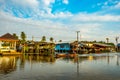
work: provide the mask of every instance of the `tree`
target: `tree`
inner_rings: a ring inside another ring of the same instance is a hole
[[[26,34],[23,32],[21,32],[21,38],[24,43],[26,40]]]
[[[44,36],[43,36],[41,41],[44,42],[46,41],[46,37]]]
[[[115,46],[115,44],[113,43],[107,43],[108,45]]]
[[[106,38],[107,43],[109,43],[109,38]]]
[[[115,37],[116,44],[118,44],[118,41],[119,37]]]
[[[13,33],[13,36],[17,39],[18,39],[18,35],[17,37],[16,33]]]
[[[104,44],[106,42],[102,41],[98,41],[98,43],[103,43]]]
[[[98,41],[95,40],[91,42],[95,43]]]
[[[53,37],[50,37],[50,41],[53,42]]]
[[[62,40],[59,40],[59,42],[62,42]]]

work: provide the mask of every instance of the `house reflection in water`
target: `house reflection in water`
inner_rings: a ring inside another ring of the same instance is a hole
[[[11,56],[12,57],[0,57],[0,73],[2,73],[6,74],[15,70],[16,68],[16,58]]]
[[[31,56],[26,56],[26,59],[31,62],[34,62],[32,61],[37,62],[39,62],[46,63],[44,62],[49,63],[54,63],[55,61],[55,60],[54,56],[45,56],[33,55],[29,55]]]
[[[88,55],[88,60],[92,61],[94,59],[92,55],[90,55],[89,57]]]

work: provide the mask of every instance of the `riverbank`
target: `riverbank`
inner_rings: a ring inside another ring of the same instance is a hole
[[[22,55],[22,53],[18,52],[11,53],[9,52],[3,52],[5,53],[0,53],[1,56],[11,56]]]

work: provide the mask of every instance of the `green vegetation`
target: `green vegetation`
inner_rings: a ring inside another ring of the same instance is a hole
[[[52,38],[54,37],[50,37],[50,40],[52,43],[54,39]]]
[[[62,42],[62,40],[59,40],[59,42]]]
[[[110,42],[109,43],[109,38],[106,38],[106,42],[104,41],[95,41],[97,40],[91,41],[82,41],[80,42],[87,43],[98,43],[105,44],[113,46],[115,46],[115,44]],[[20,39],[21,39],[19,43],[25,43],[26,42],[26,38],[27,38],[25,33],[23,32],[21,32]],[[46,36],[42,36],[42,38],[40,42],[46,42]],[[54,38],[52,37],[50,37],[49,40],[50,42],[54,42]],[[17,35],[15,34],[17,33],[13,33],[13,36],[17,39],[19,39]],[[115,40],[117,44],[118,42],[119,37],[116,37]],[[59,42],[62,42],[62,40],[59,40]]]
[[[106,38],[107,43],[109,43],[109,38]]]
[[[110,43],[110,41],[108,44],[108,40],[107,43],[104,41],[99,41],[93,40],[95,41],[80,41],[84,43],[85,43],[89,42],[87,43],[98,43],[105,44],[113,46],[115,46],[115,44],[114,43]],[[105,39],[107,40],[109,39]]]
[[[21,36],[22,42],[23,44],[26,40],[26,34],[23,32],[21,32]]]
[[[46,37],[44,36],[43,35],[41,42],[45,42],[46,41]]]
[[[18,35],[17,37],[16,33],[13,33],[13,36],[17,39],[18,39]]]
[[[113,43],[105,43],[112,46],[115,46],[115,44]]]

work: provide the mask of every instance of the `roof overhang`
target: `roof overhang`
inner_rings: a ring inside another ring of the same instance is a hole
[[[17,40],[13,39],[10,39],[0,38],[0,41],[6,41],[10,42],[15,41],[20,41],[16,39]]]

